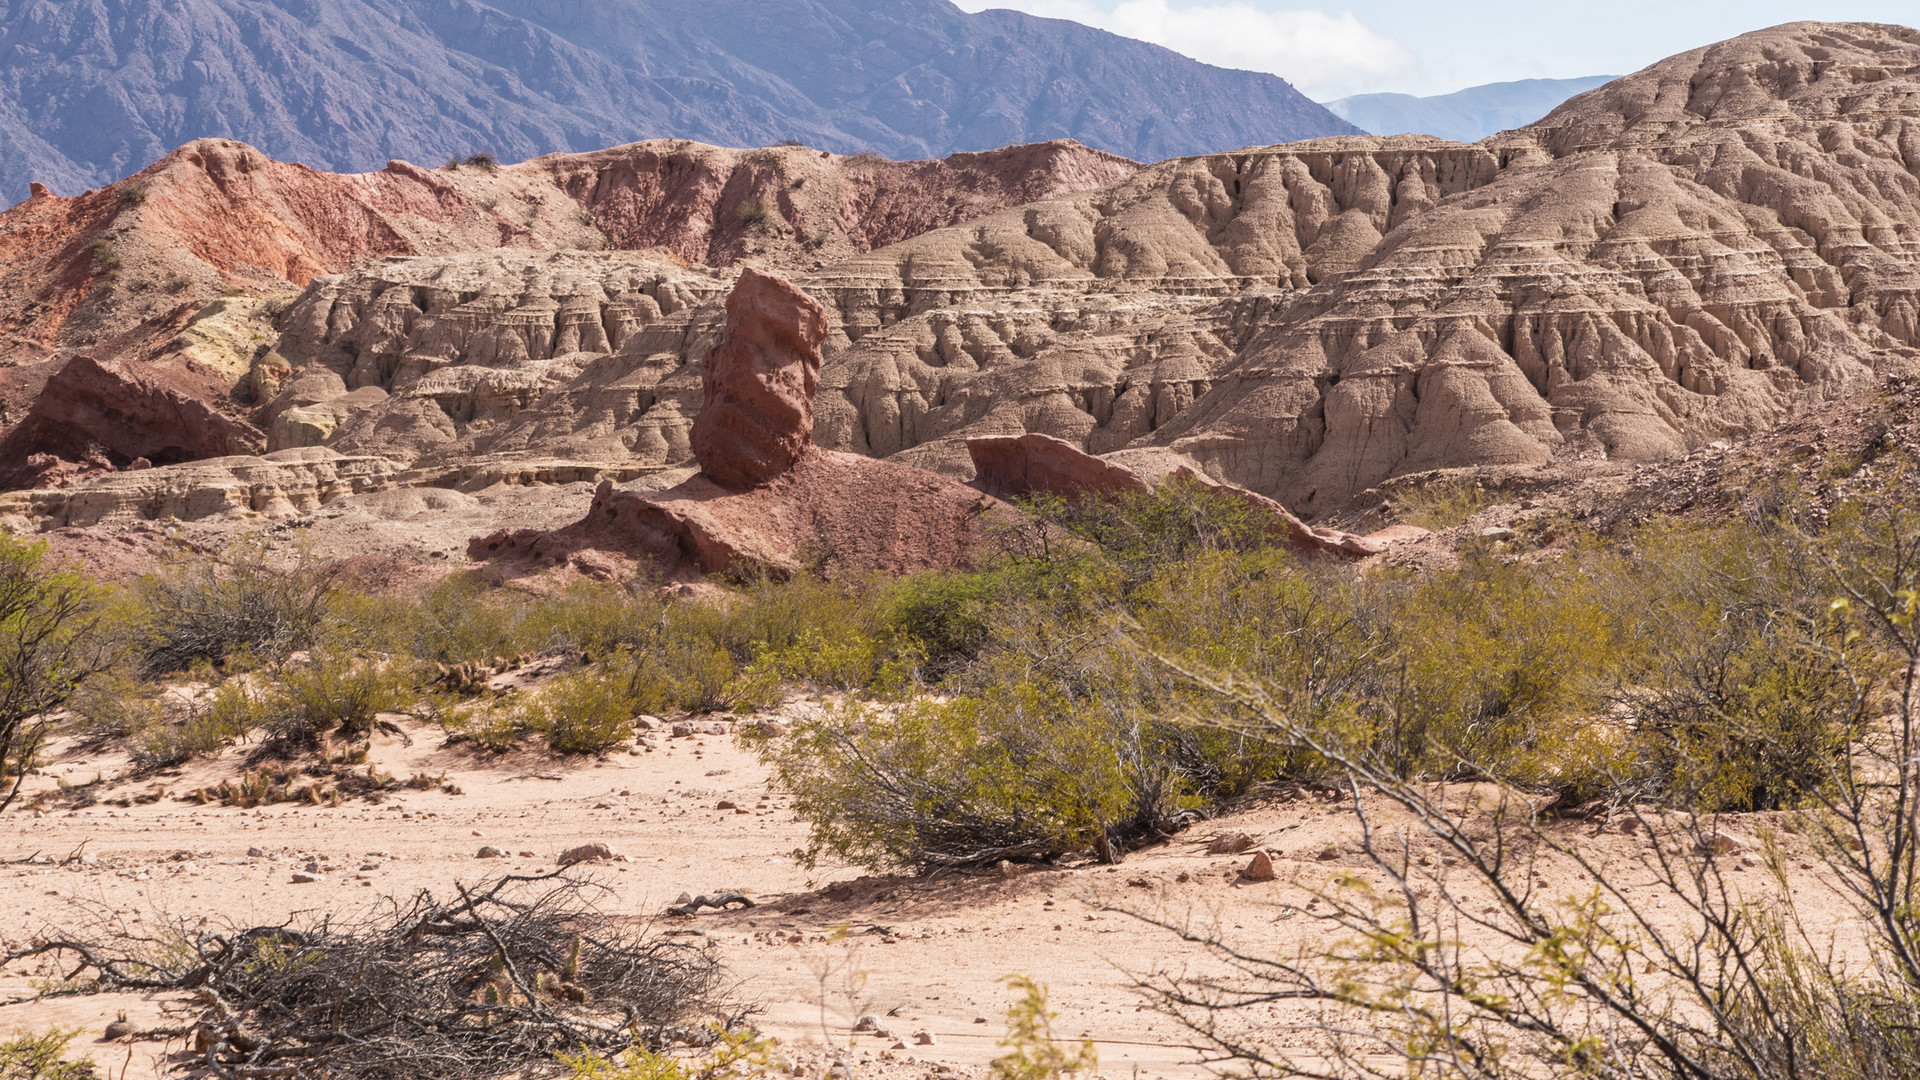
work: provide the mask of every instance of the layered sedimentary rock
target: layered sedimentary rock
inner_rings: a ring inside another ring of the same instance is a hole
[[[469,556],[558,566],[591,549],[650,559],[669,572],[694,575],[755,570],[785,573],[809,568],[827,574],[891,572],[964,565],[984,536],[983,512],[995,502],[956,482],[917,468],[812,446],[811,407],[827,321],[818,304],[783,280],[747,270],[727,297],[724,339],[706,360],[706,405],[692,428],[699,474],[666,491],[620,490],[610,482],[601,484],[584,518],[559,530],[500,532],[473,540]]]
[[[690,464],[706,357],[720,340],[733,262],[783,269],[827,314],[811,437],[815,446],[973,478],[969,439],[1045,434],[1101,458],[1167,452],[1314,522],[1395,477],[1459,467],[1533,468],[1658,459],[1759,430],[1920,363],[1920,36],[1899,27],[1797,23],[1694,51],[1576,98],[1537,124],[1469,146],[1423,137],[1326,139],[1134,166],[1059,145],[897,168],[792,147],[736,152],[663,144],[544,159],[511,168],[405,171],[326,181],[400,200],[442,185],[454,217],[381,212],[412,253],[317,277],[276,319],[246,379],[259,403],[249,419],[277,447],[312,444],[400,461],[418,476],[505,475],[536,462],[570,476],[661,474]],[[469,222],[503,221],[506,250],[452,255]],[[26,364],[0,383],[0,402],[29,394],[43,368]],[[274,168],[233,163],[221,190],[244,192]],[[664,251],[545,252],[571,235],[585,244]]]
[[[346,456],[321,448],[277,452],[263,456],[230,456],[125,472],[67,489],[20,491],[0,494],[0,526],[21,532],[137,521],[175,520],[184,522],[223,516],[243,525],[303,516],[346,496],[381,490],[393,485],[398,469],[393,462],[378,458]]]

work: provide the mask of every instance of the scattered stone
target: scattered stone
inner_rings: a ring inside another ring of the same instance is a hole
[[[616,796],[610,796],[596,801],[593,805],[593,809],[610,809],[623,808],[627,805],[625,800]]]
[[[530,850],[522,850],[518,852],[518,856],[522,858],[537,858],[537,853]]]
[[[1755,845],[1751,840],[1723,830],[1716,829],[1702,836],[1699,841],[1699,848],[1702,853],[1720,856],[1739,854],[1751,850]]]
[[[716,805],[716,809],[721,810],[732,810],[738,808],[738,804],[731,800],[721,800]]]
[[[695,732],[695,726],[692,722],[680,721],[673,724],[670,730],[671,738],[684,738],[693,736]]]
[[[291,877],[291,881],[296,884],[315,883],[322,881],[322,876],[318,873],[305,870],[294,871]]]
[[[1316,856],[1317,861],[1327,862],[1336,860],[1341,857],[1341,853],[1338,848],[1332,845],[1328,845],[1321,850]]]
[[[246,853],[249,858],[258,858],[265,857],[267,853],[261,848],[257,846],[253,846],[248,849]]]
[[[509,854],[503,849],[493,845],[484,845],[477,850],[475,857],[479,859],[488,859],[505,858]]]
[[[889,1049],[894,1050],[905,1050],[910,1048],[906,1041],[897,1040],[890,1045]]]
[[[1248,866],[1241,871],[1244,880],[1256,882],[1262,882],[1275,880],[1277,875],[1271,859],[1266,851],[1257,851]]]
[[[570,866],[589,861],[610,860],[617,858],[617,854],[611,846],[604,842],[589,842],[566,850],[557,857],[557,864],[562,867]]]
[[[1511,528],[1495,526],[1480,530],[1479,536],[1484,539],[1495,540],[1504,540],[1512,538],[1517,534]]]
[[[668,908],[667,913],[672,915],[689,916],[696,914],[702,909],[709,907],[723,910],[736,905],[742,908],[752,908],[756,905],[751,899],[738,892],[728,891],[714,894],[712,896],[702,895],[682,900],[682,902]]]
[[[938,1038],[934,1033],[929,1030],[921,1030],[915,1032],[913,1037],[916,1045],[925,1046],[938,1045]]]
[[[972,1022],[973,1024],[982,1025],[989,1023],[988,1019],[985,1017],[975,1017]]]
[[[664,725],[664,721],[657,717],[649,715],[642,715],[634,718],[633,725],[637,730],[650,731],[658,730]]]
[[[860,1015],[851,1029],[856,1033],[871,1033],[878,1036],[892,1037],[893,1033],[882,1017],[872,1013]]]
[[[1254,847],[1257,841],[1249,834],[1242,832],[1220,834],[1212,841],[1207,849],[1207,855],[1239,854]]]

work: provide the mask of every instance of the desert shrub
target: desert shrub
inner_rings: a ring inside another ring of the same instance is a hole
[[[490,589],[474,575],[454,575],[439,581],[405,603],[394,615],[395,628],[406,651],[420,660],[445,664],[491,662],[494,658],[519,654],[534,645],[524,625],[528,600],[522,595]]]
[[[641,711],[632,680],[620,673],[601,670],[585,670],[558,677],[543,690],[534,708],[534,727],[545,735],[550,748],[559,754],[600,754],[631,739],[634,717]]]
[[[736,215],[743,224],[751,226],[765,222],[769,216],[769,209],[761,199],[745,199],[737,206]]]
[[[174,707],[166,707],[152,721],[130,731],[127,740],[135,768],[144,771],[175,766],[195,757],[213,754],[273,720],[263,693],[250,681],[232,680],[221,683],[208,694]]]
[[[1058,1080],[1063,1077],[1095,1072],[1098,1067],[1098,1056],[1093,1040],[1084,1037],[1069,1050],[1054,1034],[1052,1022],[1058,1015],[1048,1010],[1047,989],[1025,975],[1013,975],[1003,981],[1020,995],[1009,1008],[1007,1016],[1007,1035],[999,1044],[1009,1052],[991,1061],[992,1075],[998,1080]]]
[[[86,249],[94,266],[105,273],[117,273],[122,267],[123,261],[114,249],[111,240],[103,237],[91,242]]]
[[[976,658],[991,636],[992,609],[997,596],[992,582],[983,574],[929,572],[904,578],[883,593],[877,600],[876,621],[885,632],[904,643],[918,658],[926,675],[938,680]]]
[[[169,293],[178,294],[192,287],[195,283],[192,277],[178,272],[168,273],[163,282],[163,288]]]
[[[77,570],[53,562],[45,543],[26,543],[0,531],[0,810],[10,804],[53,727],[53,713],[63,707],[89,678],[112,666],[114,638],[103,624],[103,594]]]
[[[183,670],[199,659],[219,664],[242,651],[263,659],[278,659],[315,644],[325,625],[330,604],[338,587],[338,570],[301,551],[286,565],[275,565],[263,544],[235,543],[224,558],[180,561],[140,581],[135,592],[143,606],[148,639],[144,649],[145,669],[149,676]]]
[[[512,698],[484,700],[460,704],[442,711],[439,718],[451,741],[468,742],[490,753],[504,753],[517,747],[534,725],[524,702]]]
[[[379,713],[407,711],[418,698],[414,680],[401,664],[329,650],[317,650],[307,663],[277,668],[258,707],[270,733],[277,740],[300,745],[311,745],[324,735],[336,733],[350,739],[370,732]]]
[[[253,1074],[263,1061],[297,1063],[280,1076],[329,1076],[345,1080],[483,1080],[560,1074],[557,1054],[618,1055],[637,1042],[661,1045],[680,1032],[739,1015],[726,1006],[724,972],[711,948],[648,936],[650,927],[598,905],[610,892],[579,879],[510,877],[455,889],[451,897],[422,893],[390,903],[261,926],[182,928],[168,949],[109,929],[96,936],[55,931],[42,935],[27,956],[55,956],[76,970],[57,995],[126,989],[185,991],[200,1005],[188,1020],[205,1040],[204,1058],[216,1073]]]
[[[79,1033],[74,1030],[55,1029],[36,1035],[16,1033],[11,1039],[0,1041],[0,1080],[94,1080],[100,1075],[91,1057],[65,1060],[66,1048]]]
[[[644,588],[624,583],[576,581],[552,595],[528,603],[522,616],[524,625],[518,637],[527,644],[542,649],[561,649],[585,653],[590,658],[605,656],[619,650],[641,648],[656,638],[666,605]]]
[[[470,167],[482,168],[488,171],[495,171],[498,167],[498,160],[493,154],[485,152],[477,152],[469,155],[460,163]]]
[[[1490,504],[1490,499],[1473,469],[1432,478],[1422,483],[1407,483],[1398,487],[1389,497],[1395,516],[1401,522],[1435,530],[1443,530],[1461,525]]]
[[[869,867],[968,865],[1000,859],[1032,859],[1099,845],[1107,827],[1134,817],[1135,791],[1106,718],[1032,685],[1009,688],[992,699],[916,700],[892,711],[852,702],[796,727],[790,740],[765,744],[763,752],[813,830],[805,857],[810,866],[827,854]]]
[[[148,188],[142,184],[128,184],[120,189],[119,198],[120,205],[126,209],[136,208],[144,204],[149,194]]]

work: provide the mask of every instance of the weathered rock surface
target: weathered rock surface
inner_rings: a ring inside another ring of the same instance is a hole
[[[262,448],[262,434],[244,421],[225,415],[205,399],[205,385],[158,367],[83,355],[72,358],[46,380],[26,417],[0,440],[0,488],[30,486],[60,459],[75,461],[99,459],[111,469],[142,459],[150,465],[227,455]]]
[[[264,456],[227,456],[113,474],[71,487],[0,493],[0,527],[23,533],[112,522],[171,520],[185,522],[222,516],[236,522],[251,523],[292,518],[311,513],[346,496],[382,490],[393,485],[399,470],[394,462],[376,457],[349,457],[323,447],[275,452]]]
[[[1239,500],[1276,540],[1304,551],[1359,558],[1380,554],[1393,544],[1425,536],[1428,530],[1402,525],[1367,536],[1309,526],[1276,501],[1234,485],[1213,481],[1177,454],[1134,451],[1130,456],[1144,471],[1128,466],[1128,451],[1105,460],[1082,452],[1063,439],[1032,433],[1015,437],[986,437],[969,439],[966,444],[976,469],[973,485],[993,496],[1009,499],[1036,494],[1054,494],[1073,502],[1090,495],[1104,496],[1146,493],[1162,480],[1177,480],[1200,485]]]
[[[649,321],[725,291],[709,271],[685,271],[676,260],[811,265],[1038,198],[1110,183],[1138,166],[1066,141],[916,163],[838,157],[798,146],[739,152],[675,140],[543,158],[517,166],[422,169],[399,161],[364,175],[334,175],[270,159],[242,143],[208,138],[189,144],[128,180],[72,198],[41,195],[0,214],[0,358],[36,367],[74,350],[188,374],[211,409],[258,423],[278,449],[355,436],[348,418],[371,402],[321,409],[324,399],[293,395],[261,417],[241,417],[245,405],[274,402],[316,362],[343,382],[331,395],[412,378],[455,359],[501,368],[577,353],[608,353]],[[492,416],[543,382],[522,372],[500,378],[453,374],[453,423],[466,405]],[[619,251],[646,249],[639,278],[601,272],[594,289],[555,295],[548,284],[568,263],[619,262]],[[46,376],[7,369],[0,379],[0,435],[19,425]],[[411,273],[393,261],[419,255],[447,257],[449,264]],[[444,420],[426,411],[424,424],[388,423],[426,435]],[[371,259],[374,269],[344,280],[329,276]],[[276,294],[307,287],[290,312]],[[67,447],[25,446],[26,453],[66,454]],[[530,269],[546,252],[568,252],[555,263]]]
[[[826,574],[905,571],[964,565],[984,536],[982,514],[994,501],[949,479],[914,467],[814,448],[809,437],[820,345],[828,327],[818,304],[786,282],[748,269],[728,297],[726,335],[707,360],[707,406],[695,421],[693,442],[701,473],[666,491],[630,491],[602,483],[583,520],[554,531],[500,532],[472,541],[469,557],[558,566],[591,549],[649,558],[669,572],[696,575],[759,569],[782,574],[809,568]]]
[[[1123,446],[1163,446],[1190,455],[1208,471],[1315,517],[1393,476],[1442,468],[1596,459],[1655,460],[1767,426],[1916,363],[1920,217],[1920,39],[1897,26],[1794,24],[1686,54],[1577,98],[1537,124],[1470,147],[1419,138],[1335,139],[1161,163],[1114,187],[933,232],[809,278],[855,344],[827,362],[815,440],[826,446],[897,455],[964,476],[954,439],[1042,431],[1099,453]]]
[[[743,271],[726,301],[727,321],[723,342],[704,359],[703,403],[691,427],[691,446],[702,475],[724,487],[744,489],[766,484],[788,470],[812,447],[813,401],[818,388],[822,343],[829,332],[825,312],[817,302],[787,282],[749,269]]]

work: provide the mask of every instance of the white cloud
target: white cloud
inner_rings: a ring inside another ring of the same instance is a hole
[[[1126,36],[1156,43],[1216,66],[1269,72],[1287,79],[1309,96],[1324,100],[1411,76],[1417,65],[1413,53],[1399,42],[1371,30],[1350,12],[1332,14],[1319,10],[1267,11],[1246,2],[1171,4],[1166,0],[1124,0],[1110,8],[1088,0],[956,0],[967,11],[1006,6],[1044,17],[1068,19]]]

